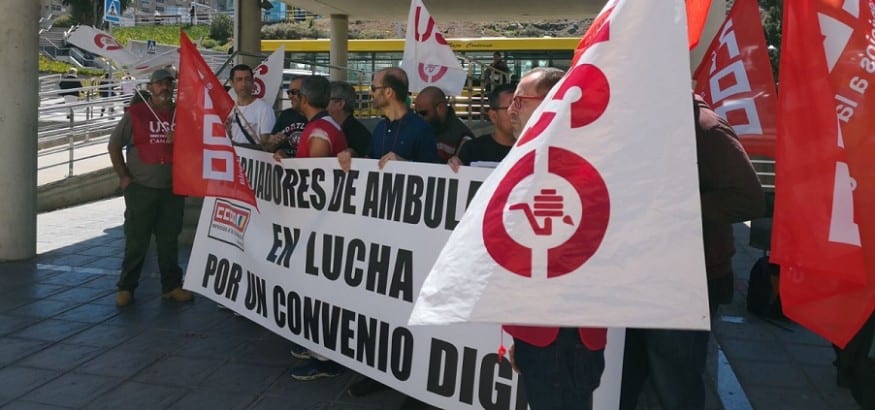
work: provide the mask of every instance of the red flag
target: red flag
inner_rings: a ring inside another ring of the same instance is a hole
[[[607,21],[616,2],[612,0],[604,7],[602,11],[595,19],[576,47],[573,59],[571,66],[574,66],[580,58],[584,51],[594,44],[605,40],[609,34],[609,25]],[[698,44],[702,31],[707,20],[709,8],[710,10],[711,0],[686,0],[687,22],[687,29],[689,48],[692,49]]]
[[[700,95],[725,119],[733,126],[748,154],[774,158],[777,102],[774,82],[758,6],[756,0],[737,0],[704,56],[693,77],[696,82],[695,92]]]
[[[786,2],[784,10],[776,165],[776,202],[772,244],[772,260],[781,265],[782,271],[780,288],[784,311],[789,317],[843,347],[875,310],[875,223],[872,210],[875,206],[875,174],[865,163],[875,156],[871,134],[875,120],[875,91],[867,91],[868,80],[875,71],[875,46],[869,23],[875,16],[864,1],[839,4],[826,0],[806,2]]]
[[[689,48],[692,49],[698,45],[704,27],[707,20],[708,14],[711,4],[711,0],[686,0],[687,28],[688,40]]]
[[[212,196],[239,200],[257,207],[254,193],[247,180],[224,126],[225,120],[233,108],[234,103],[211,69],[185,34],[180,31],[180,61],[178,93],[178,104],[174,145],[173,189],[176,194],[195,196]]]

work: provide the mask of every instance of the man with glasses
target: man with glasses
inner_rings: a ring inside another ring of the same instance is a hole
[[[234,144],[246,146],[253,148],[262,149],[265,142],[269,141],[269,134],[274,125],[276,120],[273,108],[265,102],[253,95],[253,89],[254,79],[252,70],[248,65],[240,64],[232,68],[230,72],[231,85],[236,95],[236,102],[233,110],[229,115],[225,125],[228,135]]]
[[[439,88],[432,85],[423,89],[416,97],[414,104],[414,111],[434,127],[436,135],[438,154],[444,163],[455,156],[463,145],[474,137],[470,129],[456,116],[455,110],[449,106],[445,93]]]
[[[526,396],[532,409],[591,408],[593,391],[599,386],[604,367],[604,348],[606,344],[606,328],[569,328],[507,325],[503,328],[514,337],[514,343],[508,351],[512,367],[519,372],[524,383]],[[515,137],[519,138],[526,123],[554,85],[560,81],[565,72],[555,68],[535,68],[524,74],[512,98],[508,112]]]
[[[451,158],[448,162],[453,171],[457,171],[462,164],[467,166],[476,161],[493,162],[500,162],[509,152],[516,140],[508,111],[513,99],[514,87],[505,83],[496,87],[488,96],[489,106],[488,117],[493,126],[493,132],[474,139],[464,144],[460,149],[458,155]]]
[[[163,298],[183,302],[192,301],[192,293],[182,288],[182,271],[178,263],[178,237],[182,228],[184,198],[172,192],[172,145],[175,122],[175,104],[173,100],[174,75],[164,68],[153,72],[147,86],[150,96],[142,103],[130,106],[110,136],[108,151],[113,167],[119,178],[119,186],[123,193],[125,201],[125,220],[124,224],[125,248],[116,298],[117,307],[124,307],[132,303],[152,235],[155,237]],[[125,146],[130,146],[125,159],[122,151]]]
[[[400,67],[390,67],[378,71],[374,76],[371,88],[372,97],[374,106],[382,111],[384,118],[376,125],[367,155],[370,158],[379,160],[378,165],[381,170],[390,161],[410,161],[436,163],[440,162],[437,151],[434,131],[431,126],[409,108],[406,102],[409,86],[407,75]],[[349,170],[352,156],[347,149],[337,155],[342,169]]]
[[[285,158],[295,158],[301,135],[307,123],[307,118],[300,111],[300,93],[303,80],[303,77],[297,77],[289,83],[287,94],[291,107],[282,111],[274,126],[265,146],[265,150],[269,152],[274,152],[274,158],[278,160]]]
[[[331,95],[327,110],[333,119],[340,125],[347,139],[348,149],[352,156],[361,156],[368,151],[372,136],[367,127],[354,117],[354,110],[357,94],[353,86],[348,83],[340,81],[333,81],[330,86],[331,90],[330,95]]]

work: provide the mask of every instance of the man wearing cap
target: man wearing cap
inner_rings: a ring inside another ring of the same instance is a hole
[[[153,73],[147,86],[150,95],[144,103],[131,105],[111,134],[108,149],[113,167],[119,178],[119,186],[123,193],[126,207],[124,229],[126,243],[116,299],[117,306],[123,307],[132,303],[150,241],[153,233],[155,237],[163,298],[183,302],[192,300],[192,293],[182,289],[182,271],[178,263],[178,236],[181,231],[184,205],[183,197],[172,193],[172,145],[175,122],[175,105],[173,101],[174,75],[166,69],[159,69]],[[128,146],[126,158],[121,151]]]

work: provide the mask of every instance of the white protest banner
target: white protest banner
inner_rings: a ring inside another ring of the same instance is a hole
[[[421,0],[412,0],[408,18],[404,49],[401,67],[407,73],[410,91],[417,92],[428,86],[435,86],[440,88],[448,95],[459,96],[466,80],[467,75],[442,34],[437,27],[433,19]]]
[[[253,70],[253,89],[252,93],[256,98],[260,98],[273,107],[282,82],[284,54],[285,47],[282,45],[256,67]],[[236,99],[236,94],[232,88],[227,91],[235,101]]]
[[[709,315],[698,186],[696,149],[683,0],[660,2],[618,0],[609,3],[586,36],[589,40],[577,63],[549,93],[531,117],[516,145],[483,185],[424,283],[409,324],[436,324],[482,322],[529,325],[650,327],[654,328],[709,329]]]
[[[333,158],[274,161],[270,153],[237,149],[256,195],[260,212],[240,202],[206,197],[183,286],[226,306],[267,329],[402,392],[439,407],[458,409],[523,409],[527,406],[516,374],[507,360],[496,355],[501,333],[499,325],[405,326],[419,287],[477,187],[491,170],[464,166],[457,174],[444,165],[391,162],[380,172],[374,160],[355,160],[349,173],[342,172]],[[596,408],[616,408],[616,396],[609,406],[600,404],[613,381],[619,380],[619,360],[612,360],[595,395]],[[619,344],[612,349],[622,352],[622,337]]]
[[[75,27],[67,33],[66,40],[69,43],[90,53],[108,58],[121,65],[126,66],[134,64],[138,58],[132,53],[117,42],[117,40],[110,35],[93,27],[84,25],[80,25]]]

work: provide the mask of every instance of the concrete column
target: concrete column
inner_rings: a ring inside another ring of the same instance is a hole
[[[690,56],[691,72],[694,72],[703,58],[712,40],[723,23],[726,17],[727,10],[726,5],[726,0],[712,0],[709,14],[698,45],[691,52]]]
[[[7,12],[0,14],[0,67],[4,68],[5,74],[0,77],[0,90],[4,90],[6,97],[0,107],[0,132],[3,142],[0,152],[0,191],[4,197],[0,218],[0,261],[31,259],[36,254],[36,168],[38,109],[38,35],[40,3],[29,0],[7,0],[4,5]]]
[[[235,7],[236,13],[234,25],[234,47],[240,54],[237,59],[237,63],[247,64],[254,68],[263,60],[260,56],[261,52],[260,47],[261,36],[260,32],[262,24],[261,21],[261,14],[260,1],[252,0],[235,0]]]
[[[332,14],[330,17],[330,51],[329,60],[332,67],[330,71],[330,79],[340,81],[348,81],[347,70],[334,67],[347,67],[348,61],[348,15]]]

